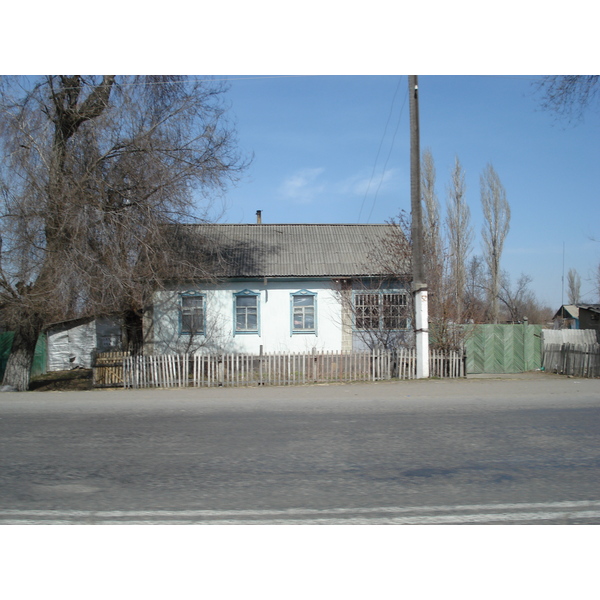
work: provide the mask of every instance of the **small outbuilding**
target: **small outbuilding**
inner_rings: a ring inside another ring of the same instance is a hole
[[[553,317],[554,329],[579,329],[579,309],[577,305],[562,305]]]
[[[77,367],[88,368],[92,367],[93,354],[97,352],[118,351],[122,349],[122,323],[120,318],[114,317],[88,317],[52,324],[46,328],[47,340],[47,371],[69,370]]]

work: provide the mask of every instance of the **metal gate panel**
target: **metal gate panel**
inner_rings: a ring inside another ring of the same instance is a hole
[[[467,356],[467,372],[472,374],[481,373],[513,373],[533,370],[541,368],[541,325],[485,325],[471,326],[465,345]]]

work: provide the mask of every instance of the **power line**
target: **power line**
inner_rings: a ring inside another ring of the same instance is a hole
[[[387,166],[393,150],[395,141],[400,125],[403,112],[408,96],[408,90],[407,90],[401,110],[398,119],[396,128],[394,132],[388,154],[385,161],[382,171],[380,180],[373,199],[371,210],[367,219],[367,223],[369,222],[373,211],[375,206],[379,191],[383,183],[386,171]]]
[[[388,116],[382,137],[381,138],[370,179],[362,201],[357,222],[360,223],[363,208],[370,189],[371,184],[373,180],[379,157],[380,152],[386,135],[388,126],[391,118],[396,97],[402,81],[402,78],[400,78],[392,99]]]

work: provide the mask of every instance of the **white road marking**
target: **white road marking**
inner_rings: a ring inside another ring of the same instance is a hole
[[[137,511],[33,510],[0,509],[0,524],[79,524],[87,522],[95,524],[209,524],[213,525],[234,524],[240,525],[313,524],[333,525],[348,524],[445,524],[497,522],[510,522],[585,519],[600,519],[600,501],[568,501],[566,502],[428,506],[356,508],[261,510],[189,510],[171,511],[167,510]]]
[[[98,525],[433,525],[456,524],[499,523],[531,521],[548,521],[563,520],[567,525],[575,516],[579,519],[600,519],[600,511],[582,511],[573,513],[558,512],[552,513],[483,513],[468,515],[445,515],[431,516],[371,518],[365,517],[351,518],[268,519],[245,520],[227,519],[196,520],[190,519],[148,520],[95,520],[89,524]],[[1,525],[78,525],[85,524],[78,520],[60,519],[54,520],[8,519],[0,521]]]

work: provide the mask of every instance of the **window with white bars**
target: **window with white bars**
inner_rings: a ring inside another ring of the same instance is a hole
[[[400,330],[408,328],[407,299],[406,294],[402,292],[367,292],[354,294],[355,327],[359,330]]]
[[[379,329],[380,301],[379,295],[375,293],[364,293],[355,295],[355,321],[356,329],[365,330]]]
[[[395,293],[382,293],[383,325],[383,329],[391,330],[406,329],[408,325],[406,310],[407,308],[407,299],[405,294]]]

